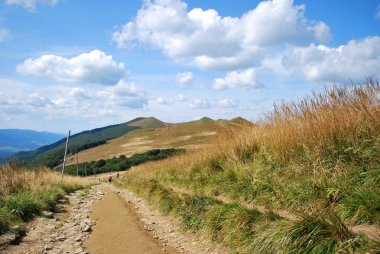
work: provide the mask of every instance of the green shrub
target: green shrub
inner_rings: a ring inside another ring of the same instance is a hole
[[[64,197],[65,193],[63,189],[59,187],[55,187],[50,189],[44,191],[44,192],[38,194],[38,198],[42,201],[43,205],[43,209],[49,210],[53,210],[54,209],[56,205],[58,200]]]
[[[207,221],[207,230],[210,234],[213,240],[219,242],[225,242],[230,246],[236,248],[240,245],[241,246],[245,246],[249,244],[253,236],[252,225],[260,219],[261,213],[255,210],[248,209],[238,204],[227,204],[219,203],[221,204],[216,204],[210,208],[206,215]]]
[[[334,214],[327,210],[325,214],[313,215],[308,215],[296,221],[291,221],[281,220],[272,222],[269,224],[264,224],[257,228],[258,233],[253,240],[250,248],[253,253],[276,253],[280,254],[285,253],[303,254],[304,253],[317,254],[354,253],[366,243],[364,239],[351,233],[339,218]]]
[[[65,193],[68,194],[69,194],[75,191],[79,190],[83,188],[83,186],[79,184],[70,184],[66,183],[61,186],[60,186]]]
[[[182,222],[185,228],[193,231],[197,231],[198,230],[203,226],[204,222],[204,215],[207,210],[207,206],[209,205],[209,201],[206,197],[202,196],[188,196],[186,195],[183,200],[181,209],[179,210],[179,214],[181,218],[181,222]]]
[[[353,222],[358,224],[368,222],[373,223],[380,224],[380,190],[375,188],[370,188],[356,187],[352,193],[348,193],[349,195],[345,196],[339,204],[337,210],[341,215],[344,219],[349,220]]]
[[[287,236],[290,240],[289,251],[293,253],[330,253],[353,252],[358,239],[353,235],[336,215],[326,212],[326,215],[305,216],[302,220],[297,221],[292,224],[287,233]]]
[[[37,195],[29,191],[25,191],[23,192],[18,193],[9,196],[4,199],[4,204],[6,208],[19,217],[24,221],[28,221],[30,220],[37,215],[38,215],[44,206],[43,202],[39,199]]]
[[[0,234],[2,234],[8,231],[10,227],[12,221],[16,219],[15,218],[11,213],[9,210],[4,207],[0,207]]]

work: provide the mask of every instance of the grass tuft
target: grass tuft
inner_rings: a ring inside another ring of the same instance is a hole
[[[43,207],[43,202],[33,193],[26,191],[22,191],[24,192],[17,193],[13,195],[9,196],[4,199],[5,208],[9,210],[10,212],[18,217],[19,217],[24,221],[28,221],[35,217],[35,216],[39,214]]]

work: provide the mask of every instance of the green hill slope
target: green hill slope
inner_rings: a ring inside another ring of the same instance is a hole
[[[81,132],[70,137],[69,153],[74,153],[106,143],[106,141],[119,137],[131,131],[144,128],[160,128],[166,124],[154,118],[138,118],[125,123],[113,125]],[[50,145],[44,146],[34,151],[20,152],[11,157],[11,160],[16,160],[32,166],[37,166],[44,165],[50,167],[54,167],[58,165],[62,162],[66,138],[64,138]]]

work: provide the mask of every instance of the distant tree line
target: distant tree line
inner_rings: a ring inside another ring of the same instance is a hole
[[[36,159],[30,163],[30,166],[35,166],[44,165],[50,168],[53,168],[61,164],[62,164],[63,160],[64,152],[64,147],[60,148],[57,148],[53,150],[52,150],[40,157]],[[68,154],[70,155],[78,153],[78,152],[104,144],[108,141],[106,140],[102,140],[94,142],[88,143],[81,145],[71,145],[68,150]]]
[[[106,144],[107,140],[100,140],[100,141],[89,143],[81,145],[75,145],[71,147],[70,148],[70,153],[73,154],[80,152],[80,151],[88,149],[105,144]]]
[[[166,149],[158,149],[150,150],[144,153],[136,154],[130,157],[126,157],[125,155],[121,155],[118,157],[114,157],[110,159],[102,159],[95,161],[87,162],[78,164],[78,175],[82,176],[98,174],[115,171],[123,171],[143,163],[151,161],[161,160],[178,154],[184,152],[184,149],[179,149],[170,148]],[[74,165],[70,165],[65,168],[65,173],[72,175],[77,175],[77,166],[75,163]]]

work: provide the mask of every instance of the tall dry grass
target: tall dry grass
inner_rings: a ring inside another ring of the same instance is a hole
[[[314,93],[310,96],[297,102],[285,103],[281,105],[275,105],[274,110],[268,114],[265,120],[257,125],[247,126],[241,126],[221,136],[212,149],[208,150],[209,153],[228,154],[230,158],[240,159],[246,153],[257,151],[259,147],[267,150],[281,159],[292,158],[301,150],[307,149],[318,154],[323,154],[327,144],[334,142],[340,139],[345,139],[355,144],[363,142],[363,139],[377,139],[380,131],[380,86],[378,82],[368,79],[365,83],[359,86],[333,87],[327,88],[321,93]]]
[[[310,149],[319,148],[333,139],[348,138],[353,142],[362,142],[363,136],[369,135],[378,134],[380,129],[380,88],[379,83],[369,79],[363,85],[359,86],[338,88],[339,87],[325,88],[324,93],[316,93],[296,103],[290,103],[275,107],[274,111],[268,115],[266,123],[267,127],[260,134],[260,143],[264,145],[283,157],[285,157],[296,148],[301,145]]]
[[[61,185],[61,176],[59,173],[51,171],[50,169],[43,167],[33,170],[28,170],[18,165],[11,165],[7,164],[2,166],[0,170],[0,195],[9,195],[13,193],[18,192],[25,190],[29,190],[35,192],[40,192],[53,186]],[[85,186],[89,185],[91,183],[88,179],[64,175],[64,184],[70,185]]]

